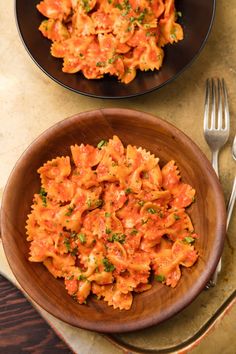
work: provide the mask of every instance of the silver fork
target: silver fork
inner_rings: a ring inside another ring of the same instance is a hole
[[[236,174],[234,177],[233,185],[230,197],[227,208],[227,220],[226,229],[228,228],[229,224],[232,214],[236,198]],[[235,161],[236,161],[236,135],[235,135],[232,147],[232,156]]]
[[[206,86],[205,108],[204,115],[204,133],[205,139],[210,148],[212,152],[212,165],[218,177],[219,177],[218,162],[218,157],[220,149],[224,146],[227,141],[229,137],[230,121],[228,101],[226,87],[224,80],[216,79],[218,80],[211,79],[207,79]],[[215,286],[217,281],[218,275],[221,270],[221,258],[214,273],[211,280],[208,283],[206,287],[209,288]]]

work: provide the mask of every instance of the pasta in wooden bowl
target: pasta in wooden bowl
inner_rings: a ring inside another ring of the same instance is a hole
[[[151,270],[155,270],[155,280],[175,288],[181,276],[180,266],[191,267],[198,258],[197,252],[192,245],[197,237],[190,219],[184,209],[195,200],[195,190],[189,185],[181,182],[180,173],[173,160],[169,162],[160,170],[159,159],[144,149],[129,145],[125,148],[117,135],[108,141],[101,140],[96,147],[84,144],[71,146],[72,160],[69,156],[53,158],[38,169],[42,185],[39,194],[35,194],[32,209],[27,221],[27,239],[30,243],[30,262],[42,262],[55,278],[64,278],[67,291],[81,304],[85,303],[90,293],[102,298],[115,308],[130,310],[133,300],[132,291],[139,293],[148,290],[152,287]]]
[[[42,134],[26,151],[18,162],[10,177],[3,196],[1,215],[1,227],[4,249],[10,265],[18,281],[28,294],[43,308],[62,320],[76,326],[102,332],[125,332],[143,328],[160,322],[175,314],[189,304],[201,291],[212,274],[221,255],[225,231],[225,208],[222,190],[209,162],[194,143],[175,127],[160,119],[145,113],[122,109],[104,109],[79,114],[57,124]],[[27,220],[27,235],[25,228]]]

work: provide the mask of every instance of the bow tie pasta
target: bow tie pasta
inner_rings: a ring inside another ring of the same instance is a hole
[[[175,11],[174,0],[74,0],[43,0],[37,6],[38,11],[48,18],[41,23],[39,29],[44,36],[52,41],[51,50],[51,55],[58,58],[63,58],[63,72],[68,73],[82,72],[87,79],[100,79],[106,74],[118,77],[121,82],[127,84],[135,78],[137,69],[143,71],[160,69],[164,56],[163,47],[183,39],[183,31],[181,25],[176,22],[181,13]]]
[[[82,305],[91,293],[104,300],[115,309],[130,309],[133,299],[133,294],[147,291],[157,281],[174,288],[180,280],[182,267],[192,267],[199,255],[194,247],[194,242],[198,237],[194,230],[191,220],[185,209],[194,201],[195,191],[191,186],[181,181],[180,172],[174,161],[169,162],[161,168],[157,157],[142,148],[129,145],[125,148],[118,137],[114,137],[108,141],[103,140],[95,147],[83,144],[71,146],[71,156],[59,157],[47,162],[38,169],[41,181],[41,191],[34,195],[32,210],[27,219],[27,239],[30,243],[30,261],[43,263],[54,277],[63,278],[68,292]]]

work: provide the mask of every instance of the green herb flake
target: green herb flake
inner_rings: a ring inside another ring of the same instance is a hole
[[[147,12],[147,9],[144,9],[143,13],[142,11],[141,13],[137,19],[137,20],[141,25],[143,23],[145,16]]]
[[[171,33],[170,35],[171,39],[176,40],[177,39],[176,34],[176,30],[174,29]]]
[[[107,233],[105,234],[110,234],[111,233],[111,229],[110,228],[106,228],[105,232]]]
[[[137,229],[133,229],[130,234],[132,235],[136,235],[138,232],[138,230]]]
[[[148,208],[147,211],[151,214],[155,214],[158,212],[153,208]]]
[[[98,62],[96,63],[96,67],[105,67],[106,66],[106,62],[105,62],[101,61],[103,62]]]
[[[189,236],[188,236],[184,238],[183,241],[189,244],[196,242],[195,241],[195,239],[193,237]]]
[[[131,193],[132,192],[131,188],[127,188],[125,191],[125,193],[126,195]]]
[[[119,3],[114,6],[120,10],[123,10],[123,8],[121,4]]]
[[[111,215],[111,213],[107,212],[105,212],[105,217],[110,217]]]
[[[113,64],[118,58],[118,56],[115,56],[113,57],[109,59],[108,58],[108,63],[111,64]],[[117,165],[116,163],[115,165]]]
[[[141,200],[141,201],[138,202],[138,205],[142,206],[146,203],[145,202]]]
[[[68,208],[68,212],[64,215],[68,216],[72,216],[71,215],[75,207],[75,205],[71,206],[69,206]]]
[[[161,282],[161,283],[165,281],[165,277],[166,276],[162,275],[158,274],[160,275],[155,275],[155,279],[157,282]]]
[[[42,200],[44,208],[45,207],[47,206],[47,201],[46,196],[47,198],[47,193],[44,188],[41,188],[39,194]]]
[[[79,239],[81,244],[87,243],[86,242],[86,235],[82,233],[81,233],[79,234],[78,235],[78,239]]]
[[[84,9],[87,13],[90,11],[91,11],[91,9],[89,5],[89,1],[87,0],[82,0]]]
[[[78,247],[76,246],[71,252],[72,257],[73,256],[76,256],[78,253]]]
[[[116,242],[114,241],[121,243],[122,245],[125,241],[126,237],[126,235],[124,234],[115,233],[111,235],[108,240],[110,242]]]
[[[102,206],[103,204],[103,200],[99,199],[95,201],[95,206],[98,207]]]
[[[111,272],[115,270],[115,266],[111,263],[109,261],[107,258],[103,258],[102,263],[103,261],[104,269],[106,272]]]
[[[78,238],[78,234],[77,233],[73,231],[72,233],[71,231],[70,237],[76,239]]]
[[[85,277],[87,276],[85,276],[82,274],[80,274],[77,278],[79,281],[84,280],[88,279]]]
[[[69,238],[65,238],[64,241],[64,245],[65,245],[68,252],[71,251],[71,247]]]
[[[128,28],[124,31],[126,32],[130,32],[132,29],[133,28],[129,26],[130,27],[126,27]]]
[[[130,68],[125,68],[125,74],[129,74],[133,72],[132,71]],[[129,167],[129,166],[128,165],[128,167]]]
[[[107,145],[108,142],[106,140],[102,140],[97,144],[97,148],[100,149],[104,146]]]
[[[180,218],[180,216],[176,214],[173,215],[175,220],[179,220]]]

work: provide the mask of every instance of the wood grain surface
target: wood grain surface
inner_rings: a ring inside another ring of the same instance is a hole
[[[9,354],[14,353],[57,353],[70,354],[72,352],[67,346],[55,333],[52,329],[38,313],[23,295],[22,292],[1,275],[0,276],[0,352]]]
[[[215,269],[222,251],[225,232],[225,208],[222,190],[212,166],[197,146],[185,135],[172,125],[157,117],[139,111],[116,108],[110,108],[81,113],[58,123],[46,131],[32,144],[21,157],[11,175],[3,196],[1,215],[1,222],[3,246],[9,263],[14,274],[19,283],[35,302],[47,311],[65,322],[78,327],[106,333],[126,332],[148,327],[166,320],[186,307],[201,291]],[[197,200],[188,210],[196,231],[201,236],[195,244],[200,256],[196,264],[192,268],[184,269],[178,286],[174,289],[155,282],[150,290],[134,296],[134,300],[130,311],[115,310],[104,302],[93,298],[89,299],[87,305],[79,305],[66,291],[62,280],[54,278],[41,263],[28,263],[29,245],[26,240],[25,227],[27,216],[30,212],[33,196],[40,188],[40,180],[36,170],[45,162],[57,156],[65,156],[70,154],[70,145],[86,143],[96,146],[100,140],[111,138],[114,134],[118,135],[126,147],[129,144],[137,146],[141,146],[159,157],[161,166],[170,160],[175,160],[180,170],[183,182],[188,183],[196,189]]]

